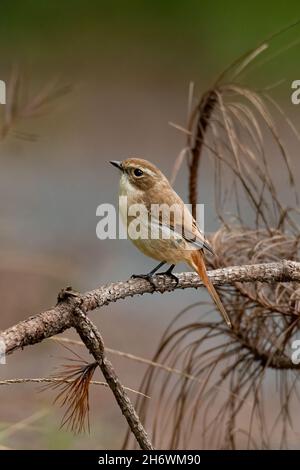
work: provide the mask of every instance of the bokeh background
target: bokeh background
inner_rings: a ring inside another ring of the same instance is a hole
[[[59,290],[69,284],[80,291],[89,290],[107,282],[128,278],[132,273],[147,272],[155,264],[136,251],[129,241],[108,240],[100,242],[96,236],[96,208],[100,203],[117,203],[118,173],[106,162],[134,155],[150,159],[170,176],[174,161],[185,142],[184,136],[169,125],[169,121],[186,124],[188,86],[193,80],[197,96],[207,89],[226,66],[244,52],[297,18],[299,7],[297,1],[276,2],[250,1],[135,1],[60,1],[14,0],[1,2],[0,33],[0,79],[8,81],[15,66],[20,71],[29,95],[33,95],[54,79],[72,86],[71,92],[56,101],[47,112],[33,119],[24,119],[0,143],[0,329],[4,329],[54,304]],[[37,386],[26,384],[0,387],[0,445],[4,448],[24,449],[53,448],[87,449],[120,448],[127,425],[108,390],[93,389],[91,400],[91,434],[76,436],[64,429],[59,429],[62,412],[52,401],[55,396],[50,391],[41,393]],[[165,327],[182,308],[205,297],[205,292],[184,291],[165,295],[146,296],[115,303],[92,313],[91,317],[100,328],[107,345],[112,348],[150,358]],[[300,109],[290,103],[291,81],[300,78],[299,50],[291,47],[243,76],[243,83],[260,89],[286,79],[271,91],[299,128]],[[50,340],[13,354],[0,369],[0,378],[48,376],[68,353]],[[205,226],[208,233],[219,226],[214,211],[212,164],[207,157],[201,166],[200,197],[205,206]],[[137,389],[145,367],[114,356],[112,360],[124,384]],[[299,38],[299,27],[287,33],[274,44],[274,53]],[[176,190],[187,200],[187,170],[184,165],[176,182]],[[299,174],[298,150],[295,145],[292,150],[295,172]],[[284,193],[287,181],[281,180],[278,167],[278,184]],[[34,139],[20,138],[20,134],[34,135]]]

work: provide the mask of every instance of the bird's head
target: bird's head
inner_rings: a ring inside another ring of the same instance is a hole
[[[159,169],[154,165],[148,161],[143,159],[135,158],[129,158],[122,161],[110,161],[111,164],[116,167],[120,170],[122,174],[120,183],[121,187],[139,190],[146,191],[153,188],[157,185],[161,183],[165,184],[168,183],[167,179]]]

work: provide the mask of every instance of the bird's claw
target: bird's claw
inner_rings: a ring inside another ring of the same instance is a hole
[[[67,287],[61,289],[57,297],[57,304],[58,304],[70,298],[70,297],[75,298],[76,298],[80,297],[80,293],[76,291],[73,290],[71,286],[67,286]]]
[[[179,282],[179,278],[174,274],[171,272],[167,271],[165,272],[159,273],[159,275],[162,275],[167,276],[171,279],[175,280],[176,284],[175,283],[175,287],[177,286]]]
[[[153,279],[154,279],[154,275],[152,274],[133,274],[132,276],[131,274],[131,279],[144,279],[148,281],[154,289],[155,291],[156,289],[156,285]]]

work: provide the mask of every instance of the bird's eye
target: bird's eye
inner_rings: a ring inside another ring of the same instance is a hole
[[[133,172],[136,177],[141,177],[143,175],[143,171],[141,169],[137,168],[133,170],[135,171]]]

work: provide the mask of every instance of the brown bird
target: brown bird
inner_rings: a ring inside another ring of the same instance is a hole
[[[121,170],[119,208],[122,219],[127,229],[128,236],[138,249],[148,256],[161,262],[151,272],[145,275],[133,275],[133,277],[143,277],[153,284],[152,277],[165,263],[171,264],[170,268],[164,273],[178,280],[172,271],[177,263],[184,262],[197,272],[228,326],[232,328],[232,323],[216,291],[207,274],[204,258],[204,250],[213,251],[187,207],[179,196],[173,189],[164,174],[153,164],[145,160],[137,158],[129,158],[121,162],[112,160],[110,163]]]

